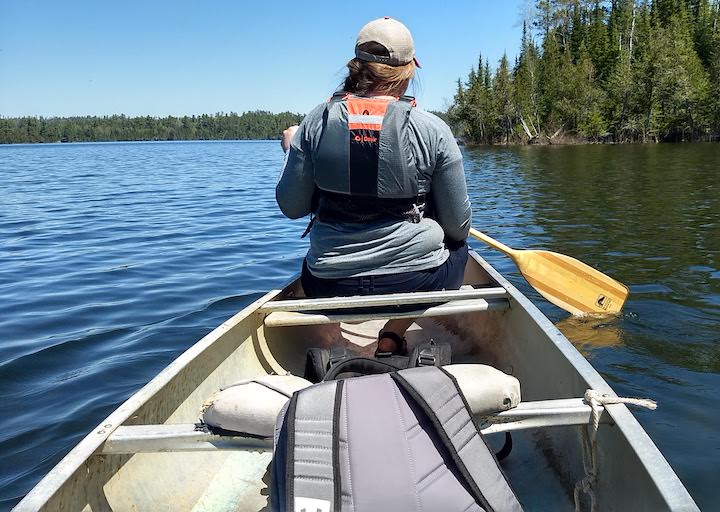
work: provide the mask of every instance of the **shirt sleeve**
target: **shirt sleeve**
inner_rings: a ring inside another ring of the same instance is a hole
[[[436,166],[432,176],[431,193],[433,200],[435,220],[440,224],[447,238],[458,241],[466,239],[471,225],[472,210],[467,190],[462,154],[449,127],[444,125],[439,143],[438,156]]]
[[[283,214],[291,219],[301,218],[311,213],[313,192],[315,188],[312,162],[309,155],[308,124],[305,118],[291,140],[290,147],[286,155],[276,188],[276,200]]]

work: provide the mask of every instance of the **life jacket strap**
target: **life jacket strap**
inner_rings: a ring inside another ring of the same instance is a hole
[[[343,91],[336,91],[333,95],[326,100],[327,104],[333,101],[341,100],[345,100],[353,94]],[[417,107],[417,102],[415,97],[410,95],[402,95],[396,98],[396,100],[410,103],[413,107]]]
[[[427,193],[419,194],[413,198],[399,199],[385,199],[373,197],[363,197],[318,190],[319,194],[318,206],[315,212],[317,218],[323,222],[373,222],[383,220],[403,220],[413,223],[419,223],[424,217],[427,210]]]
[[[306,228],[300,237],[302,239],[306,237],[310,232],[311,231],[313,226],[317,219],[317,215],[313,213],[310,214],[310,219]]]

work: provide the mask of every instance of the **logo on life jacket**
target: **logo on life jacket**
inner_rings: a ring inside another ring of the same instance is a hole
[[[365,142],[376,143],[378,140],[378,138],[373,136],[356,134],[352,139],[356,142]]]

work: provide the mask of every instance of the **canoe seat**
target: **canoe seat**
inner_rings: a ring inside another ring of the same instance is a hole
[[[505,309],[509,306],[507,291],[503,287],[480,288],[464,287],[459,290],[436,291],[313,299],[278,300],[266,302],[259,310],[265,314],[264,323],[268,327],[327,324],[343,322],[358,322],[383,318],[416,318],[441,316],[472,312]],[[411,309],[407,306],[418,306]]]

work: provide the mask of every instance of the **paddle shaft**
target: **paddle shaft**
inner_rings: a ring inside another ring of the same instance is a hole
[[[512,257],[516,251],[509,247],[496,240],[481,232],[476,229],[471,227],[468,233],[475,238],[500,251]]]

